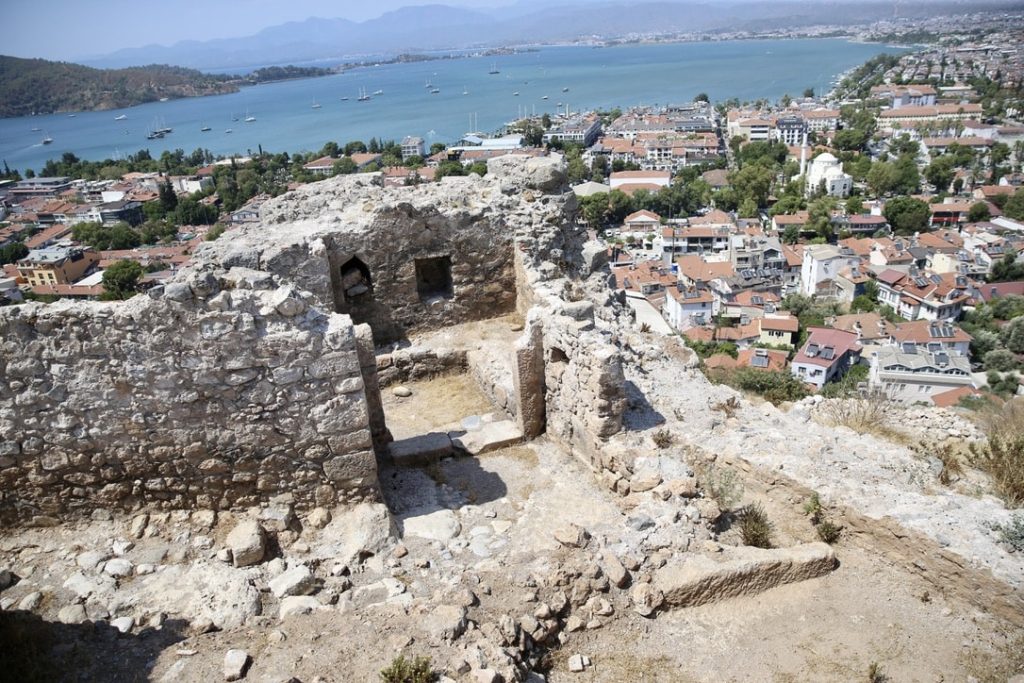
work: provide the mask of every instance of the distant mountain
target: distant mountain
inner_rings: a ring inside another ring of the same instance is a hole
[[[24,116],[29,114],[119,108],[157,100],[164,97],[170,98],[228,93],[237,91],[237,85],[230,83],[228,77],[205,74],[191,69],[158,65],[112,70],[101,70],[76,64],[35,59],[24,59],[0,55],[0,90],[4,95],[0,100],[0,117]]]
[[[610,40],[634,34],[730,31],[796,28],[818,24],[845,25],[891,18],[895,7],[891,0],[830,1],[808,0],[736,0],[729,2],[703,0],[626,3],[621,0],[606,2],[579,2],[567,0],[550,7],[536,0],[522,0],[513,6],[483,12],[437,4],[402,8],[365,22],[315,18],[273,26],[247,37],[126,49],[84,61],[92,66],[119,67],[142,63],[170,63],[194,68],[245,71],[255,67],[274,64],[331,61],[415,51],[504,46],[575,40],[592,36]],[[899,0],[899,17],[909,18],[1018,6],[1011,0],[987,0],[965,3],[961,0]]]

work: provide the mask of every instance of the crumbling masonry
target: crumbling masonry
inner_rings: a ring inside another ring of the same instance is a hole
[[[411,334],[519,311],[526,323],[511,358],[512,390],[503,396],[503,407],[528,439],[546,433],[598,468],[600,445],[621,429],[625,398],[621,360],[607,333],[595,330],[593,305],[573,293],[589,278],[599,282],[604,252],[574,222],[575,198],[566,192],[560,159],[493,159],[487,178],[456,178],[414,188],[382,188],[368,176],[343,177],[307,186],[266,204],[260,225],[243,229],[207,246],[175,281],[123,303],[32,304],[0,310],[0,518],[42,524],[88,513],[97,506],[223,509],[250,506],[290,492],[299,508],[378,498],[377,465],[390,440],[382,408],[374,345],[403,341]]]

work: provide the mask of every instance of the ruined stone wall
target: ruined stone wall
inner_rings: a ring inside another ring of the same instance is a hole
[[[227,274],[199,272],[154,294],[119,303],[28,305],[0,309],[0,335],[4,351],[0,363],[0,511],[3,520],[35,519],[36,523],[101,507],[133,508],[137,506],[223,508],[251,505],[288,490],[301,507],[377,496],[376,466],[363,374],[375,377],[375,365],[363,370],[357,352],[355,331],[348,317],[312,308],[313,296],[274,281],[268,274],[237,270]]]
[[[621,429],[624,404],[620,356],[576,290],[592,270],[583,232],[574,222],[575,197],[565,190],[564,165],[558,159],[492,159],[488,177],[458,178],[416,188],[383,188],[364,177],[331,179],[269,201],[261,224],[240,229],[200,250],[191,269],[163,287],[123,303],[32,304],[0,310],[0,487],[0,517],[40,522],[101,507],[227,508],[252,505],[288,491],[301,507],[377,496],[375,449],[381,453],[390,439],[381,404],[375,342],[445,325],[510,313],[519,303],[530,313],[521,344],[500,358],[479,358],[480,381],[498,406],[523,423],[527,437],[547,432],[594,466],[603,441]],[[458,355],[448,359],[422,358],[410,363],[409,377],[426,367],[475,365]],[[382,365],[386,382],[402,372],[402,350]],[[356,300],[368,294],[376,302],[368,306]]]

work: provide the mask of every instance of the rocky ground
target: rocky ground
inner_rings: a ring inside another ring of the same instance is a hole
[[[669,448],[645,465],[659,475],[623,496],[609,491],[575,459],[544,439],[471,458],[446,459],[422,468],[384,469],[380,475],[386,503],[296,516],[286,498],[250,513],[171,513],[122,518],[99,513],[88,523],[6,532],[0,542],[0,564],[12,574],[0,576],[3,640],[17,680],[139,680],[370,681],[398,654],[429,656],[437,669],[455,681],[540,680],[558,681],[863,680],[873,662],[899,681],[966,680],[969,675],[998,675],[1014,632],[1003,622],[939,590],[916,573],[841,537],[835,548],[836,568],[802,511],[803,495],[750,478],[743,486],[742,503],[760,502],[775,525],[776,546],[811,548],[810,570],[764,591],[743,581],[745,567],[768,568],[776,560],[739,549],[736,529],[723,524],[691,462],[692,450]],[[443,427],[489,405],[472,381],[449,377],[409,385],[411,396],[388,395],[386,409],[392,430],[404,436]],[[701,604],[708,594],[677,571],[710,564],[733,572],[716,589],[734,596]],[[804,560],[788,553],[786,571]]]

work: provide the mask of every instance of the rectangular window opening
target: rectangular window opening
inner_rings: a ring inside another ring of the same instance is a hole
[[[427,302],[439,299],[451,299],[454,295],[453,282],[451,272],[451,256],[442,256],[415,260],[416,282],[418,295],[422,301]]]

